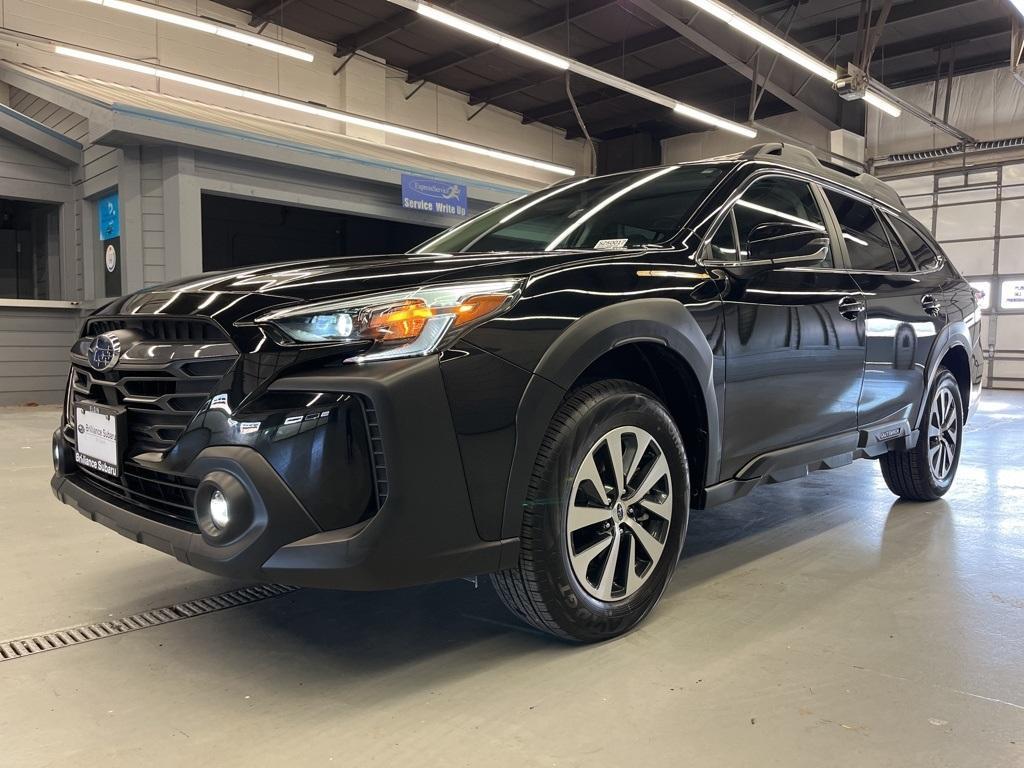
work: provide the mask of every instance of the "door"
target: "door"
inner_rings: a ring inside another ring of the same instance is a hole
[[[855,429],[864,362],[862,305],[863,298],[854,279],[845,271],[835,269],[836,250],[834,236],[828,257],[813,267],[774,268],[747,279],[730,278],[724,297],[726,336],[726,390],[724,411],[722,479],[733,477],[748,462],[770,451],[786,448]],[[820,192],[807,182],[790,176],[761,176],[745,189],[708,244],[709,262],[743,260],[748,256],[751,229],[762,224],[796,224],[833,234],[822,213]]]
[[[884,223],[879,211],[869,203],[831,189],[826,194],[842,233],[853,278],[864,293],[866,301],[865,333],[866,339],[864,383],[858,409],[860,427],[912,419],[923,399],[928,359],[939,332],[945,323],[945,295],[941,271],[934,270],[934,254],[929,258],[924,251],[910,254],[888,220]],[[922,270],[915,259],[921,259]]]

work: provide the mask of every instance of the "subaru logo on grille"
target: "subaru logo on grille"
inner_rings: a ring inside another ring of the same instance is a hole
[[[102,334],[95,337],[90,344],[88,350],[88,357],[91,367],[97,371],[105,371],[114,367],[118,361],[121,353],[121,345],[117,337],[112,334]]]

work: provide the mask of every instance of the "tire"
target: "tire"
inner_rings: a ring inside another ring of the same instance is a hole
[[[617,637],[638,624],[661,598],[677,565],[688,521],[690,489],[686,453],[677,427],[665,406],[649,391],[625,380],[606,380],[570,391],[555,415],[539,450],[524,506],[517,566],[491,575],[499,597],[513,613],[540,630],[571,641],[594,642]],[[612,447],[617,445],[621,472],[617,473]],[[607,569],[615,555],[615,568]],[[606,498],[597,487],[600,480]]]
[[[945,367],[940,369],[924,407],[918,441],[914,448],[904,451],[893,451],[880,456],[880,466],[884,480],[891,491],[906,500],[929,501],[942,497],[952,485],[958,466],[963,440],[963,407],[959,387],[955,378]]]

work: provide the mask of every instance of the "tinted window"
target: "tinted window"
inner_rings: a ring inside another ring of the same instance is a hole
[[[416,249],[416,253],[441,252],[541,251],[554,249],[636,247],[666,242],[680,230],[694,208],[705,196],[724,171],[726,166],[708,165],[682,165],[578,180],[544,190],[505,204],[445,232]]]
[[[837,192],[826,190],[826,195],[837,217],[849,255],[852,269],[857,270],[884,271],[897,271],[897,267],[887,235],[872,206]]]
[[[934,268],[938,263],[939,259],[936,253],[928,243],[909,225],[894,216],[886,216],[894,228],[919,269],[925,270]]]
[[[760,224],[786,222],[802,224],[825,232],[824,220],[808,183],[785,177],[769,177],[754,182],[737,201],[733,210],[739,237],[741,255],[746,256],[749,250],[747,246],[751,230]],[[833,267],[831,254],[822,262],[821,267]]]
[[[898,267],[901,272],[913,272],[917,270],[916,265],[904,247],[892,228],[890,219],[886,214],[882,214],[882,221],[891,245]]]

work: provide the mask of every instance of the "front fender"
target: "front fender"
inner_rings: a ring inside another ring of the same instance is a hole
[[[647,342],[664,346],[677,355],[690,369],[698,382],[706,411],[709,444],[706,483],[717,479],[721,455],[719,412],[714,383],[714,355],[708,340],[690,311],[678,301],[666,298],[647,298],[627,301],[604,307],[586,315],[567,327],[540,359],[520,401],[516,423],[516,444],[508,481],[502,527],[502,537],[519,536],[523,504],[539,449],[553,417],[566,393],[591,365],[606,353],[625,344]]]

